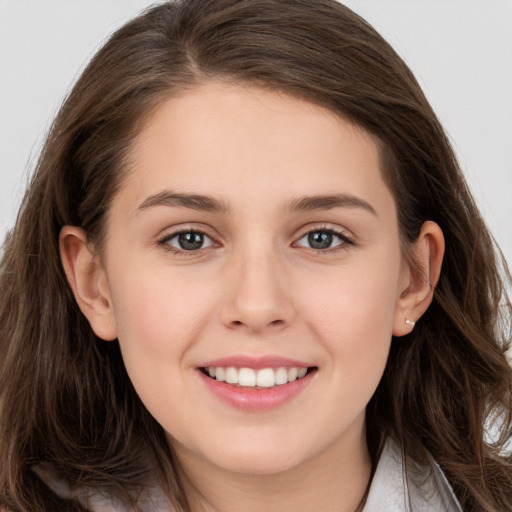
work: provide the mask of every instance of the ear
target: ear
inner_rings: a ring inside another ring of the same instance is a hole
[[[422,226],[419,236],[412,246],[412,263],[404,263],[403,275],[398,292],[397,305],[395,312],[393,335],[402,336],[412,332],[415,324],[427,309],[432,301],[435,287],[439,279],[445,246],[444,237],[441,229],[435,222],[427,221]]]
[[[83,229],[73,226],[64,226],[61,231],[59,239],[61,259],[67,279],[73,292],[79,308],[86,317],[96,335],[105,340],[114,340],[117,336],[117,331],[114,312],[106,273],[98,258],[88,242],[87,237]]]

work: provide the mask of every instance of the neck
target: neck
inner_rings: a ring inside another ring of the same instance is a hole
[[[234,472],[212,465],[181,447],[177,450],[182,469],[182,478],[191,512],[238,512],[242,509],[246,512],[281,512],[285,510],[300,510],[304,512],[354,512],[358,509],[367,488],[371,472],[371,462],[368,453],[363,428],[359,435],[337,441],[315,456],[299,465],[278,473],[264,474],[250,474]]]

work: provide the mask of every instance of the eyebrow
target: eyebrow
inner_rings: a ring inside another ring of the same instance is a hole
[[[352,208],[361,208],[376,216],[377,216],[377,213],[373,207],[366,201],[356,196],[349,194],[336,194],[332,195],[317,195],[300,197],[292,200],[287,204],[286,209],[293,212],[300,211],[312,211],[327,210],[339,207]]]
[[[196,194],[188,194],[169,191],[164,191],[148,197],[138,206],[137,211],[142,211],[155,206],[183,207],[195,210],[216,213],[221,213],[225,214],[229,213],[230,209],[229,205],[225,202],[206,195]]]
[[[156,206],[179,207],[183,207],[195,210],[216,213],[229,214],[231,209],[228,203],[222,200],[207,195],[179,193],[171,191],[164,191],[147,197],[139,206],[136,211],[142,211]],[[293,199],[287,203],[284,210],[295,212],[303,212],[327,210],[340,207],[351,208],[361,208],[377,216],[375,209],[366,201],[356,196],[348,194],[334,194],[332,195],[319,195],[305,196]]]

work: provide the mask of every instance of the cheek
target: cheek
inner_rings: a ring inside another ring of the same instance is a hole
[[[112,279],[111,288],[119,341],[127,370],[139,394],[143,395],[147,391],[151,392],[151,383],[171,378],[169,371],[169,365],[173,366],[173,373],[177,376],[184,366],[184,357],[189,349],[198,339],[214,302],[212,289],[205,287],[199,287],[197,283],[184,282],[176,275],[166,275],[165,269],[153,270],[149,267],[141,267],[130,272],[131,278],[120,273]]]
[[[307,286],[309,292],[303,294],[307,299],[304,308],[305,315],[309,310],[311,318],[316,318],[321,329],[332,335],[337,335],[349,339],[358,332],[380,333],[384,331],[390,335],[392,331],[393,318],[398,298],[398,288],[399,268],[397,264],[386,265],[380,264],[376,265],[368,264],[357,267],[351,266],[331,274],[316,275],[314,286]]]
[[[179,272],[166,272],[167,269],[148,266],[132,266],[128,275],[119,272],[115,274],[111,282],[113,304],[120,337],[131,338],[134,333],[143,333],[147,343],[158,343],[180,334],[186,334],[193,326],[197,326],[205,310],[209,307],[211,291],[206,287],[200,287],[200,283],[181,278]]]
[[[331,357],[331,361],[336,368],[336,373],[343,382],[344,389],[361,390],[361,385],[368,385],[368,393],[373,393],[373,388],[377,386],[386,363],[391,341],[395,309],[397,302],[397,285],[399,274],[399,267],[392,258],[389,265],[361,265],[357,270],[355,265],[334,276],[325,276],[323,280],[316,278],[316,285],[308,295],[304,294],[307,300],[302,307],[303,314],[317,339],[321,340]]]
[[[188,396],[186,387],[187,363],[186,354],[199,338],[212,301],[205,288],[199,294],[197,287],[181,282],[176,276],[172,279],[161,271],[157,274],[145,268],[140,268],[132,273],[135,279],[120,275],[112,279],[112,297],[118,331],[118,338],[125,367],[134,387],[145,406],[161,424],[174,424],[174,420],[170,421],[168,412],[181,410],[186,397],[186,402],[193,406],[193,398]]]

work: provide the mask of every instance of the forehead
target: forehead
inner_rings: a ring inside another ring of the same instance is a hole
[[[123,188],[125,193],[130,193],[134,202],[143,200],[145,196],[167,189],[205,194],[231,195],[238,200],[253,199],[260,191],[270,200],[284,194],[291,196],[331,193],[334,186],[341,192],[360,195],[387,190],[382,178],[379,146],[370,134],[325,108],[288,95],[256,88],[213,82],[196,87],[163,102],[148,119],[138,134],[130,151],[128,173]]]

